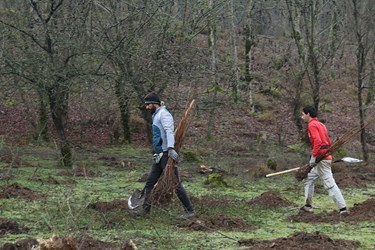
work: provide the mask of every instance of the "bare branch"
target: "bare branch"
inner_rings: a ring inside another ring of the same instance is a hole
[[[33,35],[11,24],[5,22],[1,20],[0,19],[0,23],[1,23],[7,26],[16,30],[32,39],[32,41],[33,41],[41,48],[46,51],[47,51],[47,48],[40,43]]]

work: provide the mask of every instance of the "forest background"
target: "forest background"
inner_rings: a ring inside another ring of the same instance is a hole
[[[374,110],[374,19],[372,15],[374,6],[373,1],[308,1],[255,1],[88,1],[5,1],[1,2],[1,72],[1,133],[4,140],[20,143],[54,141],[61,153],[61,165],[71,166],[74,147],[84,144],[107,145],[122,143],[148,143],[150,118],[143,106],[142,99],[149,91],[158,92],[177,119],[192,92],[197,100],[197,117],[194,126],[200,139],[195,144],[216,139],[241,144],[238,134],[249,143],[260,140],[284,146],[299,142],[304,133],[300,118],[301,106],[313,103],[318,109],[322,119],[327,121],[335,139],[352,126],[363,125]],[[360,137],[361,157],[368,161],[370,148],[374,145],[373,129],[362,130]]]
[[[182,176],[199,214],[222,213],[239,216],[259,228],[254,232],[247,228],[245,233],[231,232],[231,237],[273,238],[304,230],[327,232],[334,237],[361,241],[364,249],[373,246],[373,221],[367,218],[367,222],[331,226],[293,223],[289,220],[292,210],[253,209],[245,200],[269,189],[283,190],[286,197],[301,203],[300,183],[296,184],[287,175],[273,179],[260,178],[269,173],[301,166],[308,162],[310,150],[306,134],[306,126],[300,118],[303,105],[313,105],[319,110],[319,118],[327,125],[332,141],[336,140],[353,127],[362,126],[373,119],[375,112],[374,104],[375,58],[374,1],[370,0],[145,0],[119,1],[115,0],[1,0],[0,8],[0,182],[5,185],[14,180],[43,194],[48,194],[48,201],[27,202],[16,199],[8,199],[0,204],[1,215],[18,220],[32,229],[24,234],[46,239],[52,232],[66,233],[87,230],[98,238],[114,241],[125,235],[146,249],[191,249],[191,244],[201,249],[238,249],[237,242],[227,242],[211,233],[180,232],[164,213],[156,210],[156,226],[148,221],[134,219],[122,205],[131,192],[143,184],[135,179],[149,170],[151,151],[151,116],[144,108],[143,98],[150,90],[158,93],[178,123],[189,98],[194,97],[197,103],[194,120],[190,125],[182,149]],[[346,155],[364,160],[366,166],[352,171],[373,173],[375,145],[375,127],[373,122],[334,155],[336,160]],[[222,170],[229,185],[227,189],[202,187],[203,178],[198,171],[203,167]],[[370,196],[373,189],[364,190],[352,186],[345,193],[350,209]],[[93,212],[88,203],[107,201],[120,211]],[[332,203],[326,193],[317,191],[317,196],[330,211]],[[68,171],[73,181],[60,176],[61,169]],[[12,241],[25,236],[9,234],[6,239]],[[208,200],[219,197],[210,208]],[[76,177],[77,169],[84,170],[84,174]],[[359,182],[373,181],[373,175]],[[107,167],[121,167],[112,172]],[[103,171],[90,176],[91,171]],[[34,168],[27,168],[27,161]]]

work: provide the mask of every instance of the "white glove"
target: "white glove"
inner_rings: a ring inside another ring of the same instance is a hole
[[[153,163],[158,164],[160,161],[163,155],[163,153],[159,153],[161,154],[154,154],[152,158],[153,162]]]
[[[175,148],[169,148],[168,151],[168,157],[172,158],[174,161],[178,162],[179,157],[178,153],[173,149]]]
[[[315,167],[317,165],[316,160],[316,158],[312,156],[311,156],[309,164],[311,168],[312,166],[312,168]]]

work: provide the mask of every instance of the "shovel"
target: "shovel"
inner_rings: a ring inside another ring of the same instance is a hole
[[[136,189],[133,194],[129,197],[128,201],[128,205],[129,209],[133,210],[140,206],[141,205],[143,205],[144,201],[144,189],[142,190]]]
[[[355,163],[359,163],[364,161],[362,160],[350,157],[343,157],[343,158],[333,161],[336,162],[340,162]],[[297,168],[290,169],[274,173],[268,174],[267,173],[266,177],[270,177],[272,176],[284,174],[286,173],[298,171],[301,167],[297,167]]]

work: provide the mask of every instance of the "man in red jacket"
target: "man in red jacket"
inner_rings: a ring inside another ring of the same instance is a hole
[[[331,145],[331,141],[328,135],[327,127],[317,119],[317,112],[314,106],[307,106],[303,108],[302,117],[303,121],[308,124],[308,134],[312,149],[310,161],[309,163],[312,169],[304,181],[305,199],[305,205],[300,209],[307,212],[313,212],[312,202],[314,191],[314,183],[317,178],[320,177],[326,190],[335,203],[339,210],[341,215],[346,215],[349,213],[346,207],[346,203],[339,188],[336,183],[333,177],[332,170],[331,172],[332,155],[328,154],[325,158],[316,164],[316,158],[325,153],[325,152]]]

